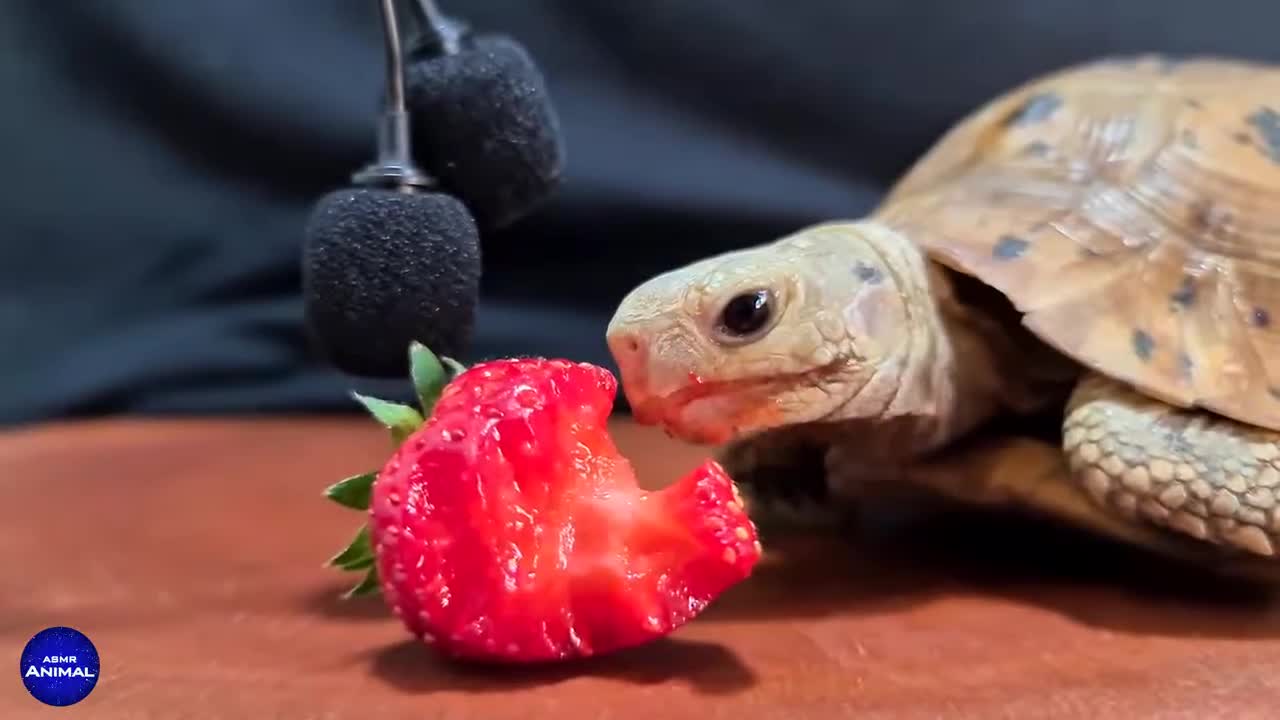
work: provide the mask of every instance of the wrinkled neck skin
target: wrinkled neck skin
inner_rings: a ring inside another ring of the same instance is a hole
[[[906,460],[927,455],[958,439],[1001,412],[1032,409],[1030,399],[1009,391],[1018,386],[997,369],[1010,364],[997,353],[1006,349],[1005,330],[981,314],[954,301],[948,272],[925,258],[913,246],[884,256],[894,273],[905,302],[905,337],[875,364],[873,371],[843,404],[822,420],[823,434],[830,434],[846,446],[865,439],[864,455],[868,461]],[[1004,372],[1017,372],[1015,368],[1005,367]]]

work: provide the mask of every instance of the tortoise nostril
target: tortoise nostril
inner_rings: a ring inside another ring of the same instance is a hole
[[[632,333],[614,335],[609,338],[609,345],[619,363],[626,364],[633,364],[643,359],[645,352],[645,345],[637,335]]]

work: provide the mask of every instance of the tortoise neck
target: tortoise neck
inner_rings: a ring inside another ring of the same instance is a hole
[[[995,417],[1005,415],[1034,415],[1063,402],[1078,372],[1077,366],[1047,346],[1024,327],[1020,315],[1001,293],[978,280],[930,262],[928,276],[937,330],[929,334],[930,342],[922,349],[923,357],[916,359],[930,379],[938,406],[933,422],[936,445],[942,445],[965,435]]]
[[[914,457],[939,448],[1000,412],[999,377],[990,371],[995,361],[992,345],[983,334],[979,318],[955,301],[947,274],[904,235],[883,226],[864,225],[862,236],[872,238],[886,272],[892,279],[891,300],[873,295],[849,305],[844,317],[854,335],[876,338],[871,361],[851,364],[850,395],[828,419],[847,429],[850,424],[868,429],[852,434],[867,438],[869,454]]]
[[[850,284],[847,275],[834,275],[829,288],[852,288],[852,295],[843,298],[841,318],[847,335],[853,339],[852,357],[827,394],[843,398],[820,418],[843,436],[867,437],[868,455],[887,457],[919,456],[942,447],[997,416],[1034,411],[1044,406],[1047,395],[1035,384],[1045,365],[1037,351],[1034,338],[1021,326],[1020,316],[1000,293],[977,280],[951,271],[927,256],[904,230],[870,219],[850,226],[853,241],[875,253],[877,276]],[[847,263],[830,263],[833,273],[843,272]]]
[[[836,412],[826,419],[843,446],[857,443],[859,456],[872,461],[909,460],[932,453],[1001,412],[999,378],[991,369],[996,358],[979,321],[952,299],[951,285],[945,273],[908,242],[882,243],[882,259],[895,284],[893,295],[902,305],[888,309],[882,304],[868,304],[865,321],[857,314],[845,317],[858,327],[864,324],[893,325],[895,332],[880,346],[884,351],[872,363],[855,365],[858,376],[850,384],[852,391]]]
[[[1001,412],[1000,377],[994,372],[997,362],[990,339],[978,317],[954,301],[947,272],[931,261],[922,260],[923,292],[927,302],[918,317],[921,330],[918,341],[904,349],[903,367],[908,368],[902,381],[929,399],[928,412],[921,414],[918,444],[922,451],[932,451],[966,435]]]

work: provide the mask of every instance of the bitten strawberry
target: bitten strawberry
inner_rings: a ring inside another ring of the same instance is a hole
[[[378,591],[409,631],[449,655],[474,659],[530,662],[590,656],[641,644],[666,635],[698,615],[714,598],[749,575],[760,557],[760,544],[731,479],[711,459],[662,491],[644,492],[637,485],[634,470],[612,442],[606,424],[618,390],[615,378],[601,367],[561,360],[509,359],[483,363],[465,370],[449,362],[454,377],[422,346],[410,351],[423,411],[367,398],[360,398],[401,444],[380,472],[343,481],[328,491],[331,498],[353,507],[369,508],[371,523],[332,564],[367,574],[355,593]]]

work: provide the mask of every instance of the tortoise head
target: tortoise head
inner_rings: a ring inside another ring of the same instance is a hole
[[[768,244],[711,257],[655,277],[635,288],[622,300],[607,330],[607,341],[620,371],[624,392],[639,422],[664,425],[669,432],[691,442],[718,443],[780,426],[847,418],[884,416],[910,394],[899,391],[911,371],[910,342],[932,322],[923,258],[899,235],[874,223],[818,224]]]

